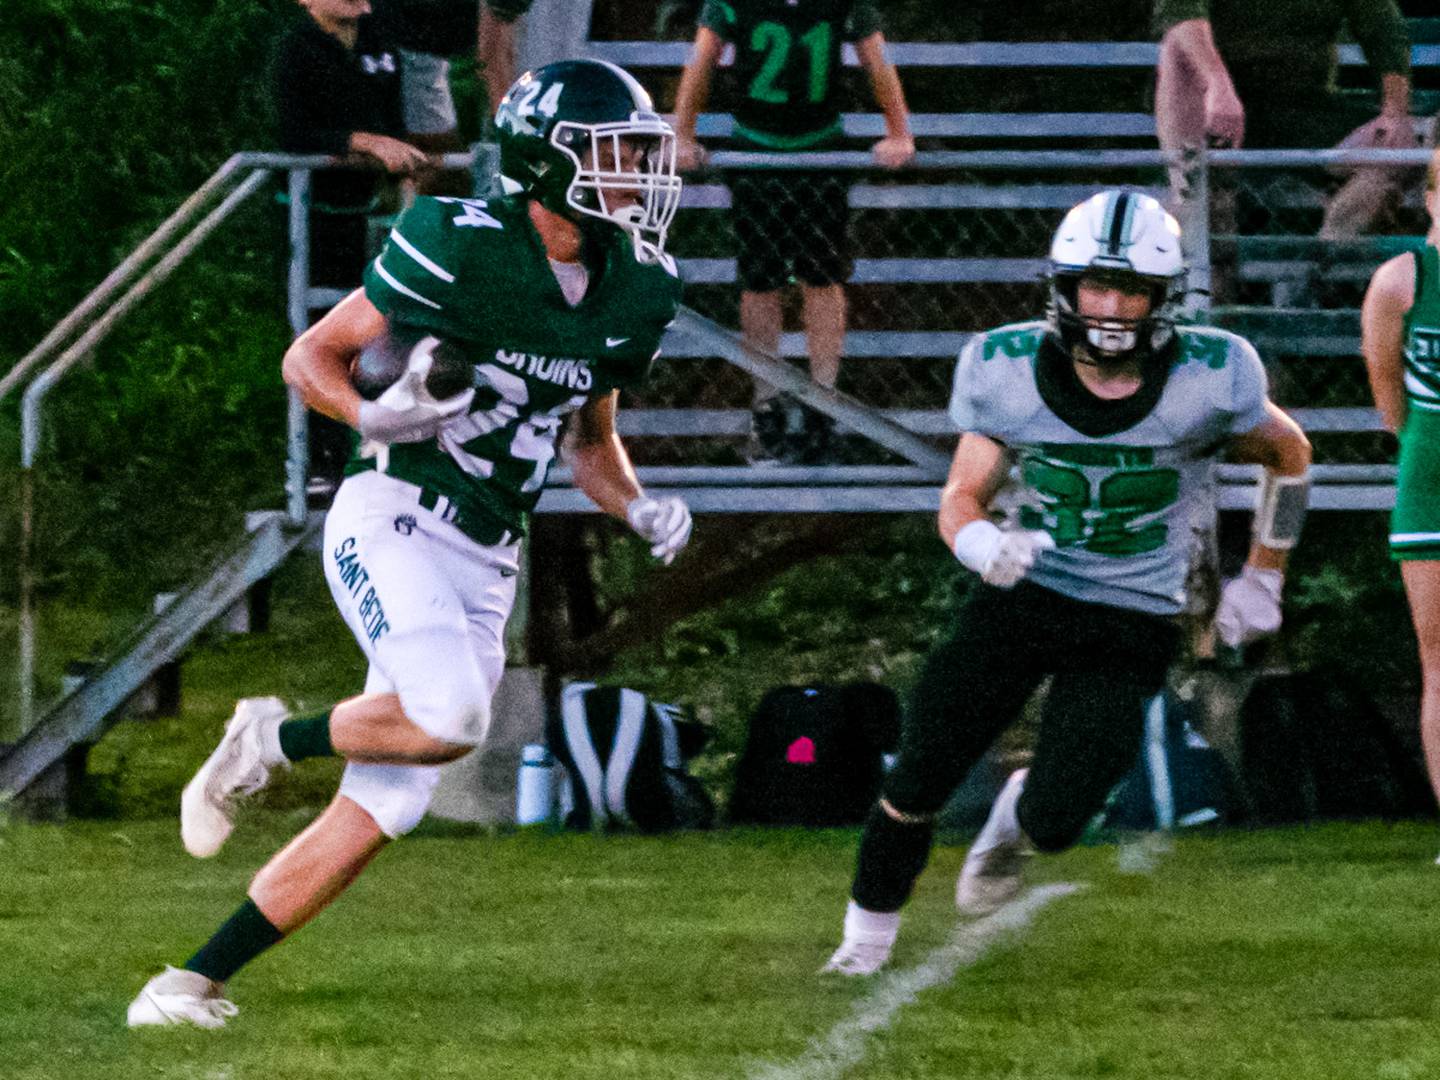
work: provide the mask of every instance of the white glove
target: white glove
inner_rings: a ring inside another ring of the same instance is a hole
[[[1282,622],[1281,601],[1284,579],[1282,571],[1255,568],[1247,563],[1238,576],[1224,585],[1215,618],[1215,628],[1222,642],[1228,647],[1237,648],[1278,632]]]
[[[358,430],[365,439],[384,444],[420,442],[434,437],[446,421],[467,411],[476,393],[472,387],[444,400],[434,398],[424,386],[431,358],[427,352],[416,356],[416,363],[374,401],[361,403],[358,420]]]
[[[1008,530],[982,519],[964,526],[956,535],[954,553],[961,563],[976,573],[988,584],[1007,589],[1018,583],[1032,567],[1041,551],[1055,549],[1055,541],[1049,533],[1038,530]]]
[[[632,529],[645,540],[651,543],[651,554],[668,566],[688,541],[692,530],[692,516],[685,502],[676,496],[657,500],[646,496],[639,496],[626,507],[626,519]]]

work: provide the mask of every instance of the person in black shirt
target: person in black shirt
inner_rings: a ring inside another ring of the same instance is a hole
[[[299,23],[279,42],[273,72],[281,148],[287,152],[341,156],[350,154],[372,158],[388,173],[407,177],[430,167],[425,152],[405,141],[401,94],[401,62],[395,23],[381,15],[372,15],[369,0],[300,0],[310,17]],[[311,283],[347,287],[358,285],[365,261],[366,216],[378,202],[379,176],[355,169],[316,172],[311,193]]]
[[[398,25],[385,10],[373,14],[369,0],[299,0],[309,17],[298,22],[278,43],[272,75],[282,150],[293,153],[369,157],[394,176],[429,174],[429,159],[423,151],[401,138],[405,131],[401,94],[402,61],[398,43]],[[375,170],[339,169],[314,172],[310,196],[310,285],[352,289],[360,283],[368,255],[368,217],[380,204],[382,177]],[[317,496],[334,490],[349,454],[350,434],[344,426],[323,418],[312,418],[308,432],[311,467],[310,491]]]

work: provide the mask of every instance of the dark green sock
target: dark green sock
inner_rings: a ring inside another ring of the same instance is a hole
[[[291,763],[310,758],[335,756],[330,734],[330,710],[325,712],[292,718],[281,723],[278,734],[281,751]]]
[[[207,943],[185,963],[184,968],[201,974],[217,982],[224,983],[240,968],[283,938],[283,933],[272,924],[248,897],[232,916],[221,926]]]

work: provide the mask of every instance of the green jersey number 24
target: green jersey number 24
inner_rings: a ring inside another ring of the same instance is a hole
[[[587,400],[585,395],[573,396],[546,410],[530,412],[529,389],[524,379],[494,364],[483,364],[476,367],[477,383],[492,390],[498,399],[491,408],[478,410],[448,425],[442,436],[452,455],[470,475],[490,478],[498,468],[506,468],[526,474],[519,490],[527,493],[537,491],[543,486],[548,467],[555,455],[555,442],[564,417]]]

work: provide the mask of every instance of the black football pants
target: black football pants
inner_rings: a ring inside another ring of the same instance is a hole
[[[885,780],[883,795],[892,807],[917,821],[901,823],[875,806],[864,829],[852,895],[861,906],[874,911],[899,911],[928,859],[934,827],[928,823],[998,736],[1015,720],[1025,703],[1046,676],[1054,676],[1042,709],[1033,762],[1017,809],[1023,830],[1040,850],[1057,851],[1072,845],[1139,754],[1146,702],[1159,691],[1179,645],[1179,627],[1172,618],[1072,599],[1023,581],[1011,591],[980,584],[959,610],[951,636],[930,652],[906,710],[897,762]]]

